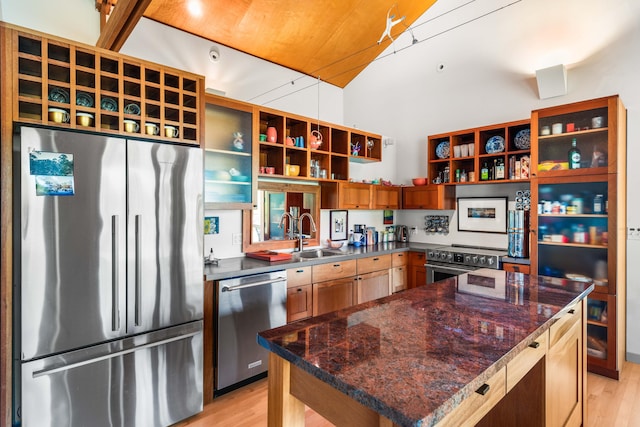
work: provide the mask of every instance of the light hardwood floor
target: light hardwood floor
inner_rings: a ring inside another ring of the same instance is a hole
[[[588,411],[587,427],[613,426],[618,427],[631,427],[640,426],[640,364],[625,362],[620,381],[588,373],[587,383],[588,395],[587,399]],[[178,425],[181,427],[207,427],[211,426],[222,427],[266,427],[267,395],[267,380],[264,379],[217,398],[211,404],[207,405],[202,413]],[[306,414],[306,425],[310,427],[328,427],[333,425],[308,408]]]

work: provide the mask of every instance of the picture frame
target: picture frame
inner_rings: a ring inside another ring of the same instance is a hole
[[[508,201],[507,197],[458,197],[457,201],[458,231],[480,232],[506,234],[507,232],[507,206]]]
[[[330,213],[330,239],[333,241],[347,240],[348,236],[348,210],[331,210]]]

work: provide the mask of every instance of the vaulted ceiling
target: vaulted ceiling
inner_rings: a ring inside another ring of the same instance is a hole
[[[141,16],[145,17],[311,76],[343,88],[353,79],[391,43],[391,39],[410,29],[411,24],[427,10],[437,0],[228,0],[116,0],[96,0],[97,7],[103,3],[103,14],[111,13],[101,30],[98,46],[116,50],[121,47]],[[397,22],[385,34],[388,18]],[[115,4],[112,10],[109,4]]]

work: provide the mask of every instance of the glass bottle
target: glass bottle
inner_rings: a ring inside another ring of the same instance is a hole
[[[577,143],[576,138],[572,138],[571,148],[568,153],[569,169],[576,169],[580,168],[581,156],[581,152],[577,147]]]
[[[489,171],[488,166],[486,162],[484,162],[482,167],[481,170],[480,176],[480,180],[484,181],[489,179]]]
[[[499,180],[505,179],[505,168],[504,159],[502,158],[498,158],[496,164],[495,175],[494,179]]]

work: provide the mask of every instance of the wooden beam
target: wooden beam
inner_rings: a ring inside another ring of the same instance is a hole
[[[151,2],[151,0],[119,0],[113,9],[111,14],[102,29],[96,45],[97,47],[112,50],[117,52],[123,45],[135,26],[142,16],[147,7]]]

